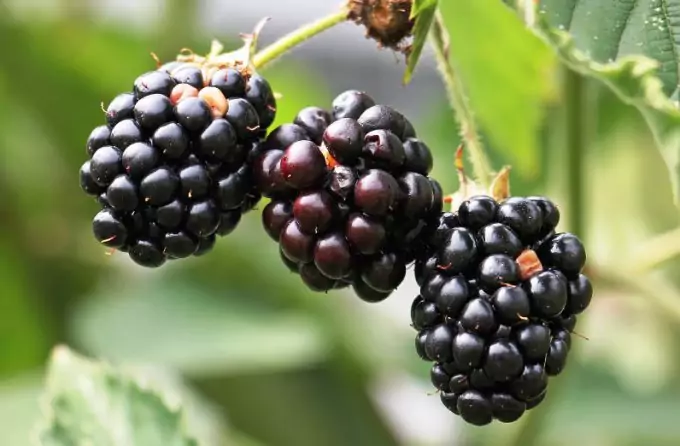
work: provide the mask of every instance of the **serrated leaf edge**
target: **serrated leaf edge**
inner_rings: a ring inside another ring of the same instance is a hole
[[[632,78],[638,78],[644,95],[649,104],[645,104],[665,113],[669,113],[680,120],[680,109],[678,109],[678,102],[671,100],[663,91],[663,85],[660,78],[656,75],[659,67],[659,62],[644,55],[632,55],[621,57],[617,61],[605,64],[594,61],[584,52],[576,48],[574,39],[568,32],[549,28],[543,28],[541,35],[547,39],[548,43],[557,48],[558,54],[565,63],[580,73],[592,77],[593,73],[609,76],[614,73],[628,72]],[[639,106],[639,100],[629,97],[615,84],[604,77],[603,81],[626,103]]]
[[[660,65],[658,61],[643,55],[627,55],[607,64],[594,61],[584,52],[578,49],[572,35],[568,32],[552,28],[543,20],[539,20],[534,28],[535,33],[554,49],[561,60],[571,69],[581,74],[598,80],[606,85],[625,103],[636,107],[645,119],[652,133],[669,172],[676,206],[680,206],[680,112],[679,103],[669,98],[663,91],[663,83],[657,74]],[[638,81],[640,95],[630,96],[611,80],[612,75],[621,76],[621,74]],[[659,119],[659,115],[673,122],[662,125]]]

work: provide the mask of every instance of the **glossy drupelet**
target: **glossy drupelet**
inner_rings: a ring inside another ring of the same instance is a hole
[[[252,209],[260,198],[253,181],[250,165],[254,150],[274,118],[276,107],[274,95],[267,81],[257,74],[243,74],[236,69],[227,67],[213,72],[209,80],[203,76],[208,72],[190,64],[174,62],[137,77],[132,86],[132,91],[115,96],[106,109],[106,123],[93,129],[85,145],[90,158],[80,168],[80,184],[85,193],[96,198],[101,207],[93,221],[94,236],[101,244],[127,253],[136,263],[148,267],[159,267],[167,260],[203,255],[212,249],[218,236],[226,236],[235,229],[244,213]]]
[[[425,229],[436,223],[442,209],[442,194],[438,183],[427,176],[432,168],[432,157],[427,145],[417,138],[412,125],[402,114],[388,106],[378,104],[364,92],[350,90],[338,95],[327,110],[317,107],[307,107],[301,110],[292,123],[284,124],[273,130],[259,147],[254,166],[254,173],[260,192],[272,200],[262,211],[263,225],[270,237],[279,242],[281,253],[288,268],[300,274],[302,280],[311,290],[324,291],[351,286],[360,298],[369,302],[382,301],[403,282],[407,268],[426,248]]]
[[[541,197],[509,198],[499,203],[487,196],[476,196],[464,201],[454,213],[443,213],[436,228],[430,232],[428,256],[418,261],[415,269],[420,291],[411,308],[412,325],[418,332],[415,342],[418,355],[424,360],[433,362],[430,381],[440,391],[441,401],[447,408],[472,425],[484,425],[496,420],[507,423],[518,420],[525,412],[539,405],[547,393],[549,377],[559,375],[566,365],[577,315],[588,307],[593,293],[591,283],[582,272],[586,259],[585,249],[577,237],[568,233],[555,233],[560,217],[558,209],[550,200]]]

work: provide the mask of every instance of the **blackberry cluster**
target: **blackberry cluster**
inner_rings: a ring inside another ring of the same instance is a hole
[[[106,124],[93,129],[85,145],[90,158],[80,168],[80,187],[88,194],[96,197],[102,208],[93,219],[93,234],[101,244],[127,253],[135,263],[148,267],[158,267],[167,260],[201,255],[211,250],[218,235],[223,236],[233,231],[244,213],[250,210],[261,198],[253,184],[249,161],[253,149],[274,120],[276,103],[270,85],[263,77],[230,68],[203,70],[194,64],[171,62],[154,71],[143,74],[134,81],[133,91],[120,94],[106,108]]]
[[[390,107],[378,104],[364,92],[349,90],[333,99],[331,111],[316,107],[308,107],[300,110],[293,123],[284,124],[273,130],[259,148],[260,154],[254,165],[254,174],[260,191],[271,200],[262,213],[263,225],[271,238],[279,242],[281,255],[287,266],[300,275],[304,283],[312,290],[321,291],[352,286],[359,297],[370,302],[382,301],[403,281],[407,267],[425,247],[426,228],[437,222],[442,209],[442,193],[439,184],[428,176],[433,162],[429,148],[418,138],[412,125],[403,115]]]
[[[499,203],[488,196],[475,196],[463,202],[455,213],[444,213],[432,234],[430,256],[416,265],[416,277],[421,289],[411,308],[412,325],[418,332],[414,343],[421,359],[434,362],[431,372],[431,382],[440,392],[441,401],[451,411],[472,425],[484,425],[496,420],[507,423],[519,419],[525,411],[536,407],[545,398],[549,377],[561,374],[566,364],[577,315],[588,307],[593,291],[589,279],[581,272],[586,260],[585,248],[574,234],[554,232],[560,217],[558,209],[550,200],[541,197],[509,198]]]

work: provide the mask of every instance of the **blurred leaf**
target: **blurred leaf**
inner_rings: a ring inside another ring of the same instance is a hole
[[[403,84],[408,84],[411,79],[419,60],[436,13],[438,0],[415,0],[412,7],[411,18],[415,18],[413,33],[413,41],[407,59],[407,65],[403,79]]]
[[[201,445],[228,446],[257,446],[256,441],[239,432],[235,431],[231,425],[224,420],[229,417],[224,414],[222,408],[185,382],[182,376],[176,371],[154,365],[148,366],[128,363],[120,366],[120,370],[138,383],[143,383],[145,389],[152,391],[162,396],[167,405],[171,407],[182,407],[186,428]]]
[[[496,0],[476,0],[472,1],[445,1],[439,3],[450,38],[450,61],[461,79],[480,124],[496,148],[509,154],[516,172],[522,176],[535,177],[541,158],[537,131],[543,119],[543,106],[555,93],[554,72],[555,58],[551,51],[520,22],[512,10]]]
[[[566,372],[551,381],[545,401],[536,410],[551,409],[546,413],[539,413],[545,416],[544,424],[532,443],[520,443],[524,446],[534,445],[567,446],[575,444],[591,446],[646,445],[676,446],[680,434],[680,426],[677,422],[677,415],[680,411],[680,394],[676,391],[666,391],[643,397],[631,395],[623,391],[609,373],[601,367],[585,366],[573,359]],[[475,429],[466,431],[473,436],[475,445],[486,445],[507,444],[508,437],[524,427],[521,420],[517,425],[494,424],[483,430]],[[550,389],[555,386],[560,386],[558,400],[552,401],[553,394]]]
[[[36,290],[26,269],[25,258],[5,239],[4,234],[0,238],[0,282],[2,286],[0,297],[0,311],[3,316],[0,325],[0,376],[5,376],[27,368],[36,366],[42,363],[49,347],[49,340],[44,327],[49,323],[36,302]]]
[[[327,350],[322,330],[311,320],[301,315],[283,311],[275,312],[246,295],[252,291],[243,291],[242,299],[231,299],[224,295],[218,299],[203,291],[199,287],[167,278],[163,282],[146,279],[106,292],[83,304],[76,312],[73,321],[73,337],[80,340],[87,349],[110,358],[129,361],[139,361],[171,367],[193,376],[295,368],[322,360]],[[224,294],[238,292],[227,288]]]
[[[672,12],[677,5],[675,0],[641,0],[625,2],[618,0],[539,0],[539,12],[553,28],[569,32],[574,37],[574,47],[586,54],[591,61],[607,64],[632,55],[643,55],[660,62],[656,74],[663,84],[663,90],[669,97],[677,89],[679,81],[678,73],[680,64],[680,55],[675,50],[680,34],[680,27]]]
[[[372,383],[349,378],[342,370],[347,364],[340,359],[295,370],[264,371],[256,373],[202,379],[195,385],[204,393],[225,406],[230,422],[240,430],[268,445],[285,446],[345,446],[349,445],[396,446],[401,444],[380,412],[376,408],[367,391]]]
[[[78,444],[92,444],[101,446],[197,446],[196,441],[189,436],[185,430],[183,416],[180,410],[168,407],[159,395],[144,388],[139,384],[107,364],[87,360],[64,347],[57,347],[53,352],[47,378],[47,396],[49,408],[46,414],[46,423],[39,433],[42,444],[46,446],[72,446]]]
[[[620,7],[620,2],[598,1],[596,8],[594,1],[580,9],[574,10],[575,3],[569,2],[571,6],[551,1],[542,1],[541,9],[547,19],[538,23],[547,40],[558,52],[563,61],[572,69],[584,75],[598,79],[609,87],[625,102],[638,108],[649,125],[669,170],[676,204],[680,204],[680,111],[676,103],[668,98],[667,93],[672,91],[677,82],[678,59],[673,50],[675,44],[669,42],[665,51],[659,40],[665,41],[674,30],[667,22],[667,13],[663,11],[667,5],[650,1],[641,2],[635,13]],[[572,21],[577,38],[563,31]],[[639,54],[648,54],[662,59],[656,60]],[[580,17],[583,10],[586,18]]]
[[[592,369],[580,369],[572,366],[572,372],[563,378],[566,382],[563,397],[550,414],[546,434],[538,444],[565,444],[564,439],[569,438],[569,444],[599,437],[622,441],[631,438],[646,438],[651,440],[648,444],[677,444],[677,440],[680,436],[680,426],[677,422],[677,415],[680,411],[680,396],[675,392],[662,392],[650,397],[636,397],[621,391],[621,389],[595,379],[596,375]]]
[[[31,435],[40,416],[39,398],[43,391],[43,385],[42,374],[27,373],[17,376],[9,380],[0,382],[0,420],[2,420],[2,440],[3,444],[14,446],[34,446]]]

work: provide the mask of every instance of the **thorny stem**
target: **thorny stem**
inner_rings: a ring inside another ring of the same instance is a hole
[[[466,97],[462,83],[456,75],[449,60],[446,29],[441,14],[438,12],[430,32],[430,42],[434,50],[438,68],[446,89],[449,102],[454,111],[461,128],[461,134],[472,163],[475,179],[484,189],[489,189],[492,173],[490,165],[479,136],[473,113]]]
[[[339,24],[348,20],[349,11],[347,7],[343,7],[338,11],[323,18],[301,27],[290,33],[254,55],[253,60],[253,64],[256,68],[260,68],[314,36],[323,32]]]

